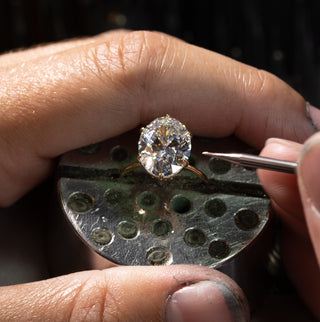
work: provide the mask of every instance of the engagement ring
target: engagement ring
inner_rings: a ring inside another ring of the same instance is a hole
[[[145,127],[141,129],[140,137],[138,143],[138,154],[137,161],[124,169],[125,172],[130,169],[141,165],[149,174],[162,180],[172,177],[179,173],[181,170],[185,168],[192,171],[207,181],[207,177],[199,170],[191,166],[188,160],[191,153],[191,135],[186,126],[176,119],[167,115],[166,116],[157,118],[150,123]]]

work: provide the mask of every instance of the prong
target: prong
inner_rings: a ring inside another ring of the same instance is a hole
[[[196,168],[192,166],[188,163],[188,165],[184,168],[186,169],[190,171],[191,171],[199,176],[207,183],[209,182],[209,180],[205,174]]]
[[[145,129],[145,127],[141,127],[140,129],[140,133],[142,133]]]
[[[185,167],[189,166],[189,161],[187,160],[183,160],[182,167],[184,167],[185,169]]]
[[[139,161],[135,161],[137,162],[134,162],[123,169],[120,176],[123,176],[126,172],[130,170],[141,166],[141,165]]]

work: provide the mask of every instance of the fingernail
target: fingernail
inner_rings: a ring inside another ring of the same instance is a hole
[[[299,179],[302,185],[303,190],[306,195],[311,206],[316,210],[320,210],[320,182],[319,178],[320,172],[320,132],[318,132],[309,139],[305,144],[301,152],[300,157],[298,163],[298,169]]]
[[[166,318],[167,322],[200,321],[204,322],[209,321],[229,322],[233,321],[242,322],[249,321],[249,312],[246,300],[239,299],[226,285],[219,282],[209,281],[202,281],[182,288],[173,293],[168,299],[166,310]]]
[[[320,109],[317,108],[311,105],[310,103],[306,102],[306,110],[307,116],[310,122],[316,131],[319,131],[320,129]]]
[[[286,140],[278,138],[270,138],[266,140],[265,145],[266,146],[270,144],[277,144],[288,147],[291,149],[297,150],[299,151],[301,150],[301,146],[300,144],[293,141]]]

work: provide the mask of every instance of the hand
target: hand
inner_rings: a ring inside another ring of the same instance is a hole
[[[262,147],[266,139],[272,136],[302,142],[315,131],[306,116],[304,99],[286,84],[269,73],[244,65],[222,56],[159,33],[117,31],[82,40],[75,40],[4,55],[0,59],[0,205],[6,206],[10,205],[48,176],[54,167],[56,157],[67,151],[115,136],[168,113],[183,122],[196,135],[220,137],[234,134],[255,147]],[[248,317],[248,311],[241,291],[234,282],[219,272],[207,268],[191,266],[173,266],[169,267],[116,267],[101,271],[88,271],[48,280],[0,288],[0,316],[2,320],[64,320],[68,319],[146,321],[167,319],[176,321],[178,317],[202,320],[215,317],[218,321],[245,321]]]

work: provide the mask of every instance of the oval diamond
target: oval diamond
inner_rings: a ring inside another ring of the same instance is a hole
[[[167,115],[167,116],[158,118],[153,121],[144,128],[142,130],[138,144],[138,160],[148,173],[161,179],[170,177],[181,171],[188,163],[191,151],[191,135],[183,124],[179,121]]]

